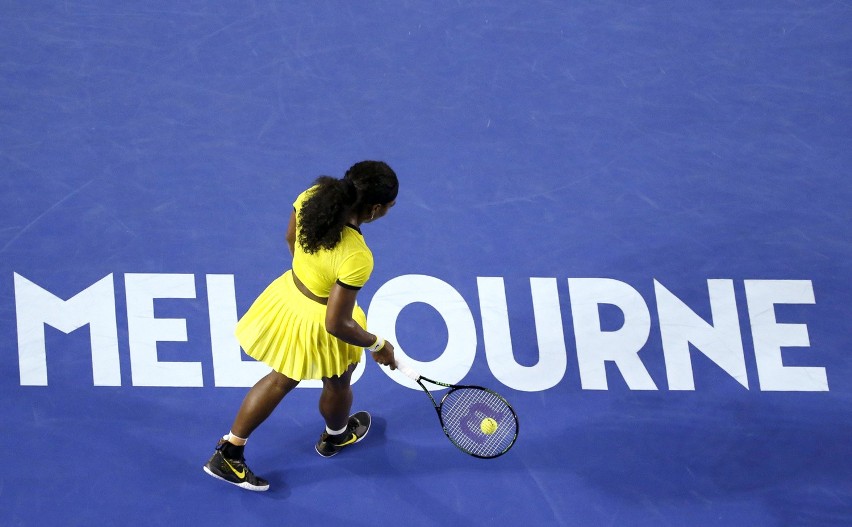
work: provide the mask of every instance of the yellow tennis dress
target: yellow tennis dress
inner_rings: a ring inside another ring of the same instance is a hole
[[[323,249],[313,254],[306,253],[296,242],[292,268],[274,281],[264,290],[237,324],[235,333],[240,344],[249,356],[268,365],[293,380],[318,379],[342,374],[351,364],[359,362],[363,351],[361,347],[344,342],[327,332],[325,326],[326,306],[309,298],[297,289],[292,276],[294,272],[305,286],[317,296],[327,298],[335,282],[350,289],[359,289],[366,283],[373,269],[373,256],[359,230],[353,226],[346,226],[341,235],[340,243],[330,250]],[[299,195],[293,205],[296,212],[297,241],[300,230],[299,215],[302,205],[316,187],[312,187]],[[366,316],[357,303],[351,316],[362,328],[366,328]]]

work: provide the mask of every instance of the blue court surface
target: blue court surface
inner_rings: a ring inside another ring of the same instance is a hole
[[[832,0],[655,1],[251,2],[4,1],[0,23],[0,404],[4,452],[0,483],[0,526],[180,525],[635,526],[852,526],[852,265],[852,126],[852,3]],[[363,228],[377,265],[359,298],[373,330],[398,343],[398,351],[430,378],[490,386],[512,402],[521,423],[515,448],[493,461],[466,456],[445,439],[426,394],[367,359],[356,373],[354,410],[370,410],[375,425],[363,443],[325,460],[312,449],[323,427],[311,383],[294,391],[248,442],[247,463],[273,485],[267,493],[251,493],[215,480],[201,471],[250,386],[266,370],[241,353],[232,334],[234,323],[266,285],[290,266],[284,235],[293,199],[320,174],[337,176],[359,159],[385,159],[402,180],[398,203],[388,216]]]

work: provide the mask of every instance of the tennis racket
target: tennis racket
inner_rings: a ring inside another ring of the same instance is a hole
[[[478,458],[495,458],[507,452],[516,441],[519,429],[517,416],[509,403],[497,393],[484,387],[464,385],[451,385],[423,377],[410,367],[397,361],[397,369],[417,383],[428,395],[437,412],[444,433],[453,444],[465,453]],[[440,387],[450,388],[439,403],[425,386],[424,381]]]

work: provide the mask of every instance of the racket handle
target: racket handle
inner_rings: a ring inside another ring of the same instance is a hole
[[[414,370],[410,367],[404,363],[397,360],[396,365],[397,369],[412,380],[417,381],[420,379],[420,375]]]

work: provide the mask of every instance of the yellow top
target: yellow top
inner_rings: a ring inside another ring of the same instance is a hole
[[[296,214],[296,240],[292,268],[294,273],[309,290],[319,297],[328,297],[335,282],[351,289],[359,289],[367,282],[373,269],[374,263],[373,256],[362,235],[357,227],[350,225],[345,226],[341,235],[340,243],[330,250],[322,249],[312,254],[305,252],[301,247],[298,241],[301,228],[299,221],[299,215],[302,205],[316,187],[312,187],[299,195],[293,204]]]

